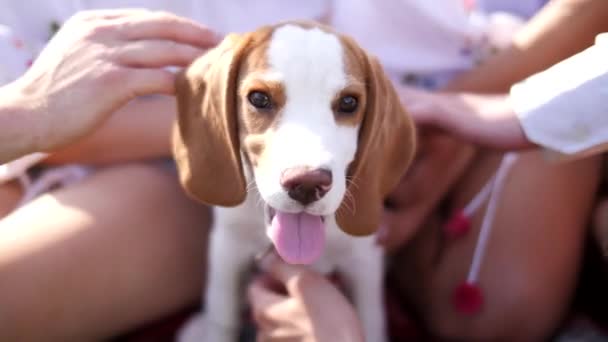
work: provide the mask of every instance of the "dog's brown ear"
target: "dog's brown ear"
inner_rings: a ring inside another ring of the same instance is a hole
[[[247,47],[247,38],[231,34],[218,46],[199,58],[189,67],[178,75],[176,83],[178,114],[173,131],[173,153],[176,161],[181,184],[190,196],[207,204],[233,206],[242,203],[246,196],[245,180],[242,167],[238,135],[238,124],[236,105],[236,90],[240,61]]]
[[[360,127],[359,134],[358,148],[353,163],[349,166],[347,190],[349,195],[345,196],[337,215],[337,222],[341,229],[350,235],[367,235],[376,231],[380,223],[384,199],[398,183],[412,160],[415,150],[415,128],[413,122],[402,106],[395,90],[377,60],[365,53],[360,48],[355,48],[358,56],[363,62],[366,73],[367,103],[363,120]],[[350,42],[351,48],[354,43]]]

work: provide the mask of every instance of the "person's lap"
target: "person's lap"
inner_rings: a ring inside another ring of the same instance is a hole
[[[196,300],[201,293],[209,211],[185,198],[174,176],[151,166],[133,165],[106,169],[77,185],[41,197],[0,221],[0,300],[2,321],[11,329],[0,329],[2,339],[15,339],[19,334],[44,332],[44,339],[75,339],[106,337],[171,312]],[[469,317],[456,314],[451,305],[452,290],[467,276],[481,215],[475,218],[475,232],[458,241],[446,242],[438,255],[433,252],[434,234],[416,237],[403,255],[419,263],[414,274],[404,266],[400,275],[410,286],[408,296],[419,300],[416,305],[430,328],[440,335],[463,338],[505,336],[512,332],[522,332],[527,337],[550,330],[557,324],[567,304],[575,282],[585,225],[598,175],[598,163],[594,160],[552,166],[542,161],[538,153],[524,154],[512,172],[498,213],[481,275],[481,283],[486,295],[486,307],[479,316]],[[480,188],[496,167],[498,158],[481,158],[454,191],[454,203],[463,204]],[[439,257],[432,260],[420,259],[420,245],[424,254]]]
[[[0,184],[0,219],[1,219],[12,211],[18,203],[22,193],[20,185],[15,181],[4,184]]]
[[[469,316],[456,313],[452,303],[453,290],[466,279],[484,210],[480,210],[473,219],[473,230],[461,239],[451,241],[437,235],[438,228],[428,226],[402,250],[395,267],[403,290],[431,331],[440,336],[467,340],[476,339],[543,339],[559,324],[569,303],[576,283],[587,222],[599,176],[599,160],[595,158],[564,164],[552,164],[544,161],[540,152],[529,152],[521,155],[509,176],[499,203],[499,207],[480,274],[480,283],[485,295],[483,310],[477,315]],[[485,155],[479,158],[456,187],[451,198],[454,207],[464,206],[495,172],[499,158]]]
[[[179,309],[197,299],[201,292],[209,215],[207,208],[188,200],[179,187],[175,175],[152,166],[126,165],[103,169],[81,183],[42,196],[0,220],[0,290],[0,340],[85,340],[106,338]]]

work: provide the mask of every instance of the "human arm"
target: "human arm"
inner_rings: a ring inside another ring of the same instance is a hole
[[[401,93],[402,97],[408,104],[408,112],[417,124],[423,127],[437,129],[454,136],[463,141],[490,148],[511,150],[532,147],[535,145],[526,136],[518,117],[512,107],[507,94],[499,94],[495,95],[468,93],[435,93],[414,89],[403,88]]]
[[[62,164],[75,162],[98,165],[171,156],[170,141],[171,126],[176,114],[176,107],[174,97],[162,95],[138,97],[116,111],[93,133],[74,143],[55,151],[46,158],[44,162],[48,164]]]
[[[15,88],[7,84],[7,86],[0,87],[0,164],[31,152],[34,152],[41,143],[38,141],[42,139],[41,132],[40,123],[36,120],[37,116],[29,107],[28,101],[19,101],[20,96]]]
[[[254,317],[258,325],[258,340],[266,341],[281,340],[314,341],[318,342],[341,341],[358,342],[363,340],[362,328],[354,308],[333,284],[323,276],[302,266],[289,265],[280,260],[275,253],[271,253],[262,260],[261,267],[268,275],[257,279],[249,286],[248,295],[252,308]]]
[[[504,149],[517,149],[535,146],[539,146],[565,154],[595,153],[605,150],[608,146],[608,74],[608,34],[602,34],[597,37],[595,45],[561,62],[514,85],[509,94],[497,95],[487,95],[467,93],[457,93],[435,94],[412,89],[402,89],[402,95],[407,103],[409,112],[417,123],[429,127],[439,128],[466,141],[493,148]]]
[[[556,0],[549,3],[516,34],[511,47],[501,51],[487,59],[479,66],[453,79],[442,91],[447,92],[507,93],[512,84],[542,70],[590,45],[597,33],[607,30],[608,23],[605,19],[608,14],[608,2],[603,0]],[[422,150],[402,180],[400,185],[389,195],[387,201],[391,206],[386,210],[382,228],[378,232],[377,238],[380,244],[391,249],[398,247],[415,234],[433,211],[456,184],[475,155],[477,149],[471,144],[444,132],[424,128],[420,131],[427,131],[418,144]],[[397,84],[397,89],[407,111],[411,103],[407,99],[412,89]],[[465,107],[474,103],[459,103]],[[474,102],[475,98],[467,98]]]
[[[516,33],[510,46],[482,62],[478,67],[457,77],[448,84],[445,91],[462,91],[488,93],[507,93],[512,85],[535,73],[539,72],[562,60],[579,52],[592,45],[597,34],[608,31],[608,1],[600,0],[552,0],[544,7],[524,26]]]
[[[203,52],[205,48],[214,45],[217,39],[211,31],[191,21],[165,13],[127,9],[83,12],[70,19],[51,41],[25,75],[0,90],[0,163],[31,152],[55,150],[81,138],[91,132],[107,119],[110,114],[137,96],[159,93],[172,94],[174,74],[161,68],[170,65],[186,65]]]

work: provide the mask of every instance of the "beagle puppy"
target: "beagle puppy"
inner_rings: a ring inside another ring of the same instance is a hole
[[[386,340],[382,290],[383,268],[382,252],[370,235],[378,228],[384,198],[397,183],[411,161],[415,147],[415,130],[411,120],[402,107],[396,93],[376,59],[366,54],[353,40],[316,23],[285,22],[241,35],[228,35],[221,44],[198,59],[178,76],[176,83],[178,112],[173,138],[173,147],[181,184],[191,197],[214,206],[214,220],[211,234],[207,284],[205,298],[205,313],[193,318],[180,333],[181,341],[235,341],[238,335],[240,309],[244,296],[240,282],[255,255],[267,249],[271,242],[285,262],[310,265],[323,272],[337,270],[343,278],[361,318],[367,341],[378,342]]]

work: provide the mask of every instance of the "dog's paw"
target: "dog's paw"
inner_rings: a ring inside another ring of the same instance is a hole
[[[219,342],[233,342],[237,341],[238,333],[238,329],[229,328],[222,326],[219,324],[215,324],[204,315],[200,313],[198,313],[193,316],[182,326],[178,332],[176,340],[179,342],[206,342],[210,341]]]

